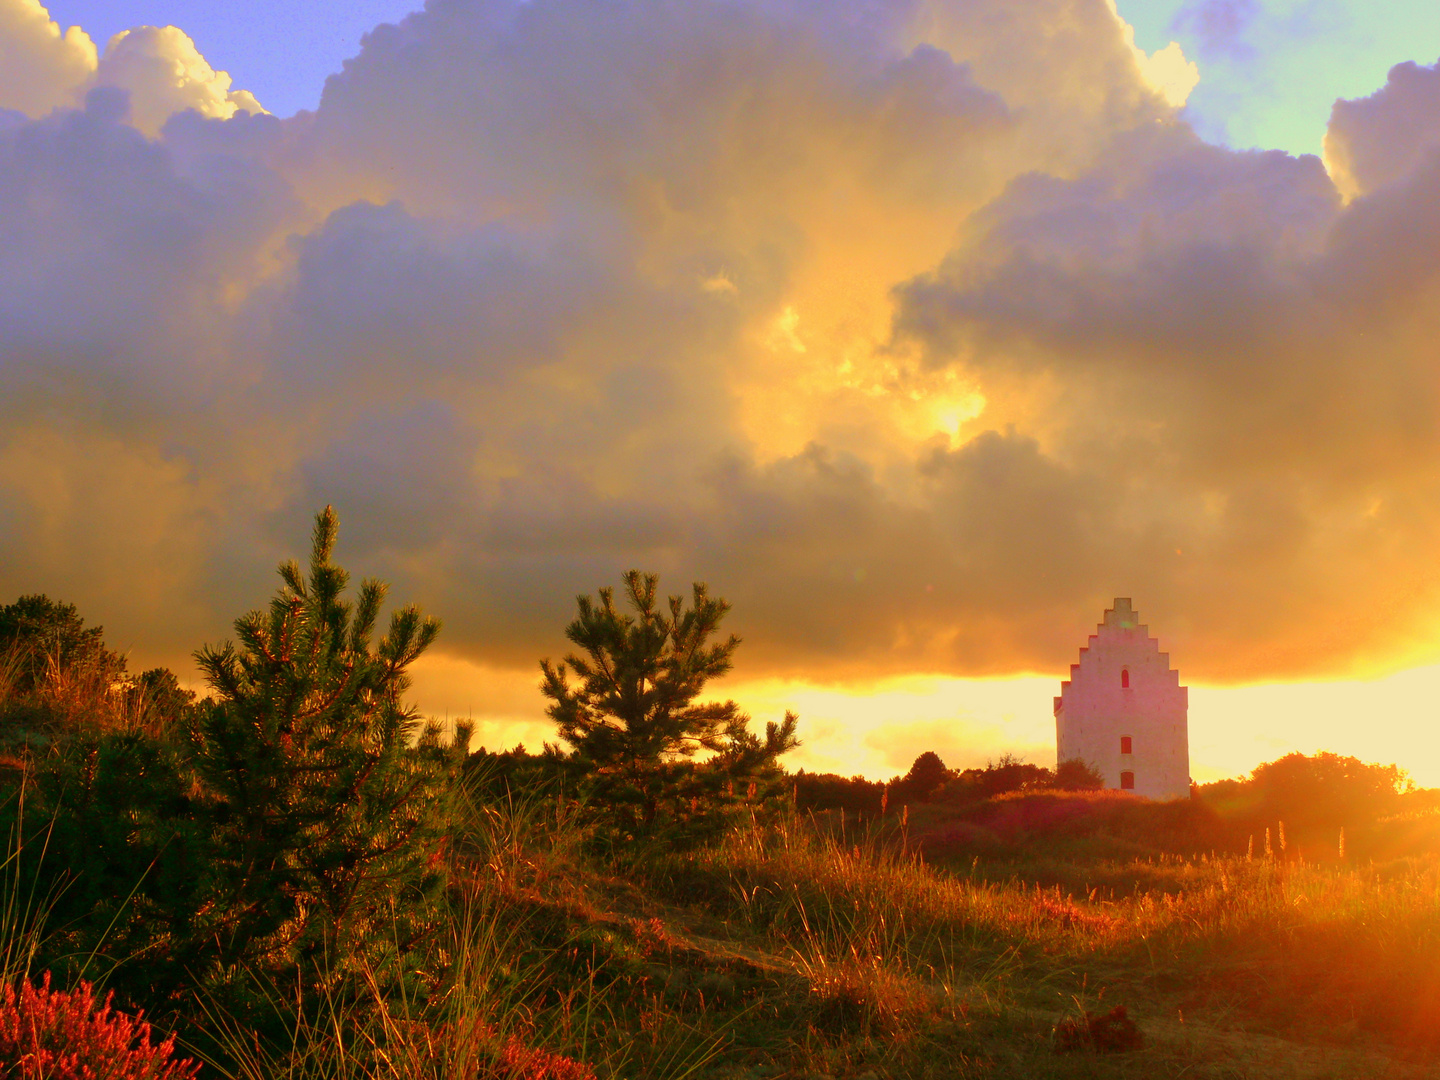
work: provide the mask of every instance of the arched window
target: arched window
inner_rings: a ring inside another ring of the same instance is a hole
[[[1125,771],[1120,774],[1120,786],[1122,790],[1133,790],[1135,786],[1135,780],[1134,773],[1130,771]]]
[[[1122,754],[1130,754],[1133,752],[1132,747],[1132,736],[1121,736],[1120,741]]]
[[[1122,688],[1129,688],[1130,684],[1130,679],[1128,669],[1122,669],[1121,678],[1121,684]]]

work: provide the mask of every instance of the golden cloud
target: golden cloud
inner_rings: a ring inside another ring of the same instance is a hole
[[[311,115],[264,117],[175,30],[121,37],[81,80],[53,56],[78,46],[28,0],[0,0],[0,47],[51,57],[1,89],[0,169],[0,420],[0,592],[61,594],[126,641],[175,642],[173,662],[267,592],[272,562],[295,549],[318,505],[340,508],[342,558],[442,616],[449,663],[514,673],[557,651],[575,597],[643,566],[677,589],[698,578],[734,603],[745,675],[854,681],[920,671],[970,675],[1065,669],[1082,625],[1116,595],[1133,595],[1196,679],[1231,680],[1398,666],[1437,655],[1435,317],[1440,166],[1428,130],[1435,69],[1416,69],[1332,121],[1332,179],[1318,160],[1207,146],[1176,115],[1188,60],[1140,55],[1108,0],[781,2],[474,0],[438,5],[372,32]]]

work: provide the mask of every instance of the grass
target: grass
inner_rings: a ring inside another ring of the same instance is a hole
[[[1440,878],[1435,807],[1422,801],[1361,837],[1345,861],[1326,838],[1293,842],[1282,858],[1162,853],[1144,840],[1186,837],[1188,810],[1102,795],[998,799],[965,821],[941,807],[915,807],[903,826],[854,827],[830,814],[752,821],[693,851],[641,847],[595,855],[576,804],[553,794],[509,794],[459,801],[450,849],[451,886],[440,907],[440,981],[422,1002],[381,992],[379,973],[357,989],[306,999],[285,984],[263,986],[284,1035],[266,1042],[203,993],[150,1012],[207,1062],[200,1075],[243,1080],[686,1080],[1143,1077],[1372,1078],[1440,1076]],[[40,976],[33,959],[45,952],[47,898],[24,892],[22,866],[46,853],[12,839],[0,864],[0,973],[9,983]],[[40,688],[41,707],[15,715],[58,724],[103,700],[108,726],[144,725],[143,707],[56,675]],[[1139,1027],[1140,1047],[1106,1055],[1079,1038],[1074,1052],[1058,1052],[1056,1034],[1082,1032],[1118,1004]],[[17,759],[6,783],[19,792],[28,761]],[[46,754],[43,742],[24,742],[25,754]]]
[[[896,833],[842,831],[802,816],[744,826],[699,851],[591,857],[572,803],[538,796],[480,805],[463,829],[444,945],[452,966],[443,990],[423,1009],[375,995],[368,1001],[294,1001],[274,986],[276,1007],[292,1018],[287,1043],[265,1049],[245,1030],[199,1000],[183,1024],[217,1046],[203,1074],[246,1080],[330,1078],[477,1080],[732,1077],[1070,1077],[1074,1076],[1373,1077],[1435,1075],[1440,1024],[1440,863],[1433,857],[1366,866],[1176,856],[1069,867],[1070,881],[1053,881],[1058,867],[968,859],[927,861],[918,844]],[[1128,1053],[1056,1052],[1055,1027],[1118,1004],[1137,1020],[1145,1045]],[[5,956],[26,955],[24,903],[12,895]],[[1086,885],[1086,872],[1130,887]]]

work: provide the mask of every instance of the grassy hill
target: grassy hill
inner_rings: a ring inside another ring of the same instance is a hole
[[[1103,795],[1029,796],[993,799],[961,818],[953,809],[919,806],[884,824],[856,825],[833,813],[743,824],[702,848],[680,852],[645,846],[597,855],[573,803],[559,796],[503,794],[476,798],[457,812],[443,934],[452,968],[422,1009],[387,998],[292,1001],[280,986],[271,989],[287,1035],[267,1046],[200,998],[150,1011],[211,1059],[200,1075],[247,1077],[507,1078],[868,1077],[1420,1077],[1440,1073],[1440,859],[1414,854],[1386,862],[1316,861],[1290,851],[1263,857],[1126,853],[1148,820],[1156,837],[1184,809]],[[1061,1053],[1056,1034],[1121,1005],[1139,1030],[1139,1047],[1111,1053],[1087,1043]],[[47,929],[16,919],[13,892],[3,949],[11,974]]]

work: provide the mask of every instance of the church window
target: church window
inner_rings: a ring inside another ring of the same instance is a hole
[[[1132,736],[1121,736],[1120,742],[1121,744],[1121,754],[1132,754]]]
[[[1122,790],[1133,790],[1135,786],[1135,780],[1134,773],[1130,771],[1125,771],[1120,774],[1120,786]]]
[[[1129,688],[1130,684],[1130,679],[1128,669],[1122,669],[1121,678],[1121,684],[1122,688]]]

